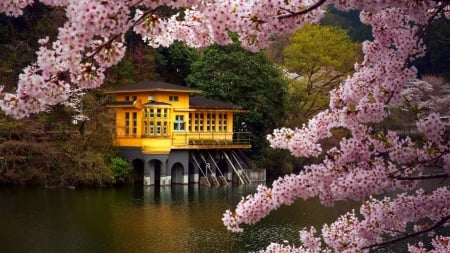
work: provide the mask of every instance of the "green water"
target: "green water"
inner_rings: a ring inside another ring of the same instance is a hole
[[[156,188],[139,186],[122,188],[70,189],[55,189],[8,187],[0,188],[0,252],[142,252],[249,252],[263,249],[271,242],[282,242],[286,240],[292,243],[298,243],[298,230],[306,226],[317,225],[332,221],[341,213],[355,207],[354,204],[341,203],[332,208],[323,208],[317,200],[297,201],[292,207],[284,207],[276,211],[256,225],[248,227],[244,233],[234,234],[227,231],[220,220],[225,209],[233,208],[242,197],[255,191],[257,185],[243,186],[230,185],[225,187],[176,186]]]

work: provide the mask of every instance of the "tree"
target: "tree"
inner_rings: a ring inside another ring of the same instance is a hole
[[[186,85],[185,82],[185,78],[189,75],[191,71],[191,67],[192,63],[196,61],[199,57],[199,52],[196,50],[188,47],[181,42],[175,41],[170,47],[166,47],[160,48],[156,51],[155,57],[158,64],[158,72],[160,76],[159,80],[160,79],[166,81],[170,83],[174,83]]]
[[[235,131],[244,131],[252,133],[251,139],[252,149],[250,154],[253,159],[259,161],[260,165],[265,153],[264,151],[268,145],[265,138],[283,117],[285,109],[284,108],[286,95],[285,90],[286,84],[281,72],[270,60],[265,52],[252,53],[244,50],[239,44],[236,43],[225,46],[213,45],[204,50],[199,60],[194,62],[191,67],[191,73],[186,80],[188,85],[203,90],[202,96],[231,103],[242,106],[244,110],[248,110],[248,112],[237,115],[234,125],[239,127]]]
[[[337,26],[348,31],[348,34],[352,41],[358,42],[362,42],[366,40],[370,40],[373,39],[371,32],[371,26],[361,23],[359,17],[361,12],[357,10],[350,10],[346,11],[338,10],[331,5],[328,5],[326,14],[322,20],[321,18],[320,24],[330,26]]]
[[[291,80],[289,90],[289,117],[286,118],[285,125],[290,126],[297,126],[306,122],[311,116],[328,107],[328,97],[329,91],[337,87],[340,82],[353,71],[353,64],[358,58],[358,54],[359,44],[351,42],[345,30],[336,27],[315,25],[305,25],[292,34],[289,39],[289,43],[284,50],[284,66],[290,72]]]
[[[362,252],[380,248],[412,236],[429,235],[432,239],[431,246],[435,252],[449,252],[449,236],[428,233],[442,227],[449,228],[450,218],[450,191],[448,185],[436,184],[430,189],[423,189],[416,182],[448,178],[450,173],[450,145],[446,131],[450,123],[436,113],[427,114],[416,121],[418,138],[401,135],[387,129],[380,130],[376,126],[388,117],[391,106],[401,105],[403,101],[402,93],[406,83],[418,75],[411,62],[426,53],[422,39],[433,22],[444,16],[449,17],[449,0],[438,1],[402,0],[367,1],[341,0],[293,1],[203,1],[185,0],[181,1],[91,0],[41,0],[47,5],[64,7],[67,19],[65,25],[59,29],[56,40],[45,38],[41,40],[36,62],[25,68],[20,76],[16,93],[1,92],[0,107],[8,114],[17,118],[24,117],[66,100],[71,87],[96,88],[104,81],[104,70],[118,63],[125,53],[124,33],[132,28],[152,47],[167,46],[178,39],[194,47],[203,47],[216,42],[222,45],[232,43],[230,32],[237,35],[243,47],[254,51],[267,46],[271,39],[282,33],[290,33],[304,24],[319,22],[328,3],[340,10],[356,9],[361,11],[360,18],[363,23],[372,26],[373,40],[363,42],[364,61],[355,65],[355,72],[338,87],[330,92],[329,109],[321,112],[300,128],[293,129],[281,128],[268,137],[273,147],[288,149],[293,155],[301,157],[324,157],[318,163],[308,166],[298,174],[286,176],[274,182],[272,188],[260,186],[257,192],[241,201],[234,212],[226,211],[223,220],[228,229],[239,232],[243,223],[252,224],[283,204],[289,204],[298,198],[319,197],[324,205],[331,205],[336,201],[347,199],[364,200],[358,216],[355,212],[344,214],[330,225],[324,225],[319,236],[315,228],[301,230],[300,235],[302,246],[271,244],[267,250],[307,252],[327,251],[346,252]],[[20,16],[33,1],[2,0],[0,4],[0,12],[10,16]],[[329,138],[335,128],[344,129],[350,133],[334,147],[324,150],[319,141]],[[423,243],[407,246],[411,252],[425,252]],[[401,191],[398,195],[378,199],[374,196]],[[178,10],[175,14],[163,10],[162,5]]]

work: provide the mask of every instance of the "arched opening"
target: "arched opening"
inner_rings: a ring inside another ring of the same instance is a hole
[[[174,184],[182,184],[183,182],[183,172],[184,168],[182,164],[178,162],[174,164],[171,169],[171,183]]]
[[[162,162],[158,160],[154,159],[149,161],[150,168],[150,172],[151,178],[153,175],[153,184],[156,186],[160,186],[161,184],[161,172]]]
[[[144,180],[144,161],[140,159],[136,159],[132,161],[132,176],[133,184],[143,184]]]

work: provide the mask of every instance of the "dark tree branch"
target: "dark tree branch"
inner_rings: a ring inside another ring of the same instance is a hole
[[[409,181],[418,180],[437,179],[446,179],[450,177],[450,175],[445,173],[443,174],[435,174],[431,175],[417,176],[409,176],[411,177],[405,176],[399,176],[395,177],[395,179],[400,180],[405,180]]]
[[[432,231],[443,225],[449,220],[450,220],[450,215],[444,217],[433,225],[429,227],[426,229],[412,233],[399,237],[384,242],[371,245],[361,248],[364,249],[379,250],[395,243],[403,240],[421,235]]]
[[[318,2],[313,5],[310,6],[310,7],[303,10],[297,12],[293,12],[289,11],[289,14],[282,15],[278,16],[278,19],[282,19],[289,18],[305,14],[318,8],[326,2],[326,0],[319,0]]]
[[[446,0],[441,2],[439,7],[435,10],[433,14],[428,20],[426,24],[427,25],[422,26],[417,32],[417,38],[421,38],[431,26],[431,25],[436,18],[438,18],[438,14],[441,14],[449,4],[450,2],[449,0]]]

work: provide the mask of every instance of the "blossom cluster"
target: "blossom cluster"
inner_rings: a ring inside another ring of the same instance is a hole
[[[255,50],[267,45],[274,34],[290,32],[303,23],[318,21],[324,12],[321,8],[314,9],[306,15],[297,15],[285,20],[279,17],[310,7],[316,2],[311,0],[297,1],[244,1],[240,0],[222,1],[183,0],[179,1],[165,0],[156,1],[148,0],[43,0],[42,3],[51,6],[58,6],[65,9],[67,22],[58,30],[56,41],[43,40],[37,54],[37,61],[25,69],[20,79],[16,93],[0,93],[0,107],[7,114],[17,118],[22,118],[37,112],[47,110],[49,106],[63,102],[69,98],[61,93],[69,92],[70,88],[95,88],[100,86],[104,80],[104,71],[109,67],[118,63],[122,58],[126,49],[123,41],[125,32],[133,30],[141,36],[152,47],[168,46],[175,40],[185,41],[189,46],[202,47],[215,43],[226,44],[231,42],[229,32],[237,33],[244,47]],[[36,1],[30,0],[0,0],[0,12],[10,16],[21,16],[25,8]],[[182,10],[183,14],[163,14],[157,11],[162,5]],[[48,92],[44,97],[35,90],[47,90],[55,88],[55,83],[59,92]],[[33,69],[31,74],[29,68]]]
[[[419,222],[414,232],[424,231],[435,223],[441,221],[441,217],[447,217],[447,223],[450,218],[450,190],[446,187],[440,187],[428,195],[422,190],[418,190],[414,195],[400,194],[394,198],[386,197],[381,200],[371,198],[362,205],[360,211],[360,215],[356,215],[354,211],[343,215],[330,225],[325,224],[322,229],[322,237],[325,243],[322,243],[314,228],[305,229],[300,232],[300,236],[303,246],[297,248],[290,245],[272,244],[267,248],[265,252],[295,252],[369,252],[368,247],[380,245],[386,237],[393,238],[404,235],[408,224],[414,222]],[[450,238],[443,236],[435,236],[433,243],[435,249],[431,252],[448,252]],[[410,252],[430,252],[425,250],[421,242],[414,245],[409,245]],[[428,220],[422,220],[425,216],[429,218]]]

